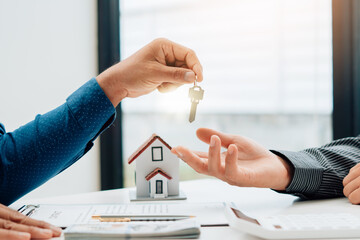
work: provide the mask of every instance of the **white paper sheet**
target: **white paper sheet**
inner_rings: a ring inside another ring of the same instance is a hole
[[[228,224],[228,220],[225,218],[224,211],[224,203],[217,202],[215,203],[169,203],[165,204],[157,203],[147,203],[121,204],[87,205],[52,205],[42,204],[32,213],[31,217],[36,219],[45,221],[60,227],[66,227],[72,224],[83,224],[96,222],[98,220],[91,220],[92,215],[120,214],[133,215],[157,214],[155,215],[189,215],[196,216],[201,225],[219,225]]]
[[[105,222],[94,224],[76,224],[69,227],[64,231],[65,239],[121,239],[140,238],[144,239],[183,238],[198,238],[200,231],[200,225],[194,218],[173,222],[161,221],[155,222],[136,222],[114,223],[103,223]]]

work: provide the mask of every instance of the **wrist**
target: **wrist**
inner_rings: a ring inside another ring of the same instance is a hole
[[[294,167],[285,159],[278,155],[274,154],[283,167],[283,172],[281,175],[281,177],[279,187],[279,188],[275,190],[282,190],[280,191],[286,190],[286,189],[290,184],[292,180],[294,173]]]
[[[96,79],[99,85],[113,105],[115,107],[128,95],[128,91],[120,84],[118,80],[113,77],[109,74],[108,70],[107,70],[97,76]]]

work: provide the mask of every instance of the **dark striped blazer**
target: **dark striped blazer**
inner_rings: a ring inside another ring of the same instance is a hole
[[[360,162],[360,134],[359,136],[346,138],[337,140],[318,148],[311,148],[299,152],[281,151],[271,151],[289,161],[294,166],[294,175],[292,181],[284,192],[293,194],[306,199],[312,199],[338,197],[344,196],[343,193],[343,186],[342,181],[352,167]]]

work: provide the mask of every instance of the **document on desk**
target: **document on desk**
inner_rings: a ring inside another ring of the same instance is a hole
[[[45,221],[60,227],[67,227],[73,224],[84,224],[93,223],[97,221],[92,219],[92,215],[121,215],[167,215],[187,215],[196,216],[201,226],[228,226],[228,221],[224,215],[225,203],[218,202],[212,203],[168,203],[164,204],[154,203],[141,203],[119,204],[104,204],[74,205],[62,205],[42,204],[32,212],[31,216],[32,218]]]

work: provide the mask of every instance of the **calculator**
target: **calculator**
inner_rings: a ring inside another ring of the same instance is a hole
[[[240,230],[242,232],[266,239],[303,239],[310,238],[314,239],[331,238],[360,238],[360,216],[349,213],[339,213],[301,214],[283,214],[253,218],[246,215],[232,205],[228,203],[225,208],[225,214],[229,222],[230,227]]]

